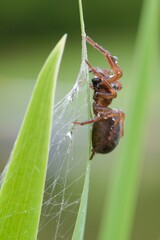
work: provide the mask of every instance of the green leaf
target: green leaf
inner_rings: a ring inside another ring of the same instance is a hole
[[[12,239],[25,240],[36,239],[42,202],[45,179],[48,157],[50,139],[51,129],[53,103],[55,92],[57,78],[66,38],[65,34],[56,46],[48,58],[40,73],[28,108],[11,156],[3,182],[0,193],[0,239],[6,240],[7,239]]]
[[[116,163],[117,165],[113,173],[113,181],[109,198],[109,202],[108,206],[105,206],[100,235],[99,239],[112,240],[125,240],[130,239],[130,236],[137,196],[140,169],[141,165],[141,156],[143,148],[143,141],[144,137],[143,134],[147,131],[144,128],[144,123],[147,119],[147,112],[149,103],[150,91],[152,85],[154,68],[156,65],[156,54],[158,35],[159,0],[145,0],[144,2],[142,14],[139,29],[136,46],[134,64],[134,71],[132,75],[132,81],[130,81],[131,91],[128,95],[132,97],[128,103],[128,110],[125,122],[125,134],[123,142],[121,146],[124,144],[124,150]]]

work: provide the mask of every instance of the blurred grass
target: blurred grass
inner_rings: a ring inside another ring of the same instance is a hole
[[[100,235],[99,239],[116,240],[125,240],[130,239],[132,225],[136,203],[139,181],[139,177],[141,165],[141,157],[143,150],[143,141],[146,131],[144,123],[148,116],[148,112],[147,109],[149,101],[149,94],[151,85],[150,82],[152,78],[154,70],[156,68],[157,60],[156,55],[158,36],[159,2],[156,0],[152,1],[146,0],[144,2],[137,40],[134,60],[132,81],[134,83],[130,99],[127,114],[128,112],[128,118],[125,130],[126,130],[125,136],[126,140],[121,155],[117,156],[119,159],[115,170],[110,188],[109,202],[107,206],[105,205]]]
[[[61,34],[65,32],[70,33],[77,31],[80,33],[79,22],[78,6],[77,1],[72,1],[72,5],[68,4],[68,2],[54,1],[47,1],[47,5],[42,1],[37,0],[24,2],[23,3],[18,0],[14,0],[14,4],[10,1],[1,0],[0,16],[0,20],[1,24],[0,28],[2,35],[22,35],[27,33],[27,35],[33,35],[40,34],[41,38],[45,34],[52,32],[58,32]],[[88,31],[89,30],[96,35],[98,29],[102,29],[104,31],[109,30],[113,28],[122,29],[133,29],[138,22],[140,10],[141,8],[142,0],[136,0],[130,2],[126,0],[116,1],[110,1],[102,0],[96,4],[95,4],[90,0],[83,2],[84,12],[85,17],[86,15],[86,20],[85,20],[88,30],[87,30],[88,35],[92,35]]]

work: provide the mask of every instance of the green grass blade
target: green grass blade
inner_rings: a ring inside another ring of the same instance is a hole
[[[159,0],[145,0],[144,3],[138,35],[135,54],[134,69],[134,76],[131,83],[132,87],[132,91],[130,93],[132,97],[131,101],[128,104],[129,109],[126,117],[125,126],[126,124],[124,142],[124,150],[119,158],[114,174],[114,180],[110,194],[108,206],[105,206],[101,230],[99,239],[112,240],[125,240],[130,239],[131,226],[133,221],[134,212],[137,195],[138,182],[139,178],[139,172],[141,165],[141,155],[143,147],[143,135],[147,129],[144,129],[144,122],[147,118],[147,109],[149,101],[151,83],[153,82],[152,76],[156,62],[156,52],[158,32]]]
[[[6,240],[7,239],[12,239],[25,240],[36,239],[40,215],[47,165],[51,129],[53,102],[58,72],[66,39],[66,34],[56,46],[48,58],[40,73],[27,111],[15,145],[11,157],[3,182],[0,193],[0,239]]]
[[[88,197],[89,191],[90,175],[91,161],[87,161],[86,173],[85,174],[85,179],[82,193],[80,205],[76,221],[74,231],[72,236],[72,240],[83,240],[83,239],[85,228],[86,217],[87,211]],[[86,37],[85,28],[85,27],[83,15],[82,1],[80,0],[78,0],[79,4],[80,19],[82,38],[82,60],[81,71],[83,68],[84,74],[84,79],[88,82],[89,82],[88,69],[88,68],[86,65],[85,60],[87,60],[87,54],[86,41],[84,38],[85,35]],[[89,83],[88,85],[86,91],[87,95],[88,109],[88,117],[91,118],[91,113],[90,109],[91,109],[90,99],[89,88]],[[88,131],[89,141],[89,155],[88,159],[90,158],[91,150],[91,129],[89,126],[89,133]]]
[[[83,189],[82,195],[81,197],[81,201],[78,213],[75,227],[74,232],[72,238],[72,240],[83,240],[84,238],[83,239],[85,227],[86,216],[87,210],[88,197],[89,189],[90,170],[90,161],[87,166],[85,178]]]

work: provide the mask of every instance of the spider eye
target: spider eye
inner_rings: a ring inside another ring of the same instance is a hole
[[[101,81],[101,79],[95,76],[92,80],[92,82],[94,86],[98,85]]]

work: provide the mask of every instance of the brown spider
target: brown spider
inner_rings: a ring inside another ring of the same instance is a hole
[[[92,85],[91,87],[94,91],[93,100],[94,98],[93,107],[93,111],[95,115],[95,118],[87,121],[81,122],[73,122],[76,124],[82,125],[89,124],[93,123],[92,134],[92,147],[93,145],[92,153],[90,159],[92,159],[95,153],[101,153],[103,154],[111,152],[117,145],[120,139],[123,135],[124,130],[123,129],[123,123],[125,115],[121,110],[113,109],[108,107],[111,103],[113,98],[116,98],[117,94],[117,91],[121,90],[122,86],[119,80],[122,76],[122,72],[120,68],[117,63],[118,60],[117,57],[113,56],[106,50],[93,41],[90,37],[86,37],[86,41],[103,54],[107,60],[112,70],[105,69],[101,69],[97,67],[93,67],[87,60],[86,62],[89,67],[91,72],[95,75],[92,81]]]

